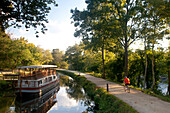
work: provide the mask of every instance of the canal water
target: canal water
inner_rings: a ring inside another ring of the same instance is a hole
[[[158,89],[161,91],[163,95],[166,95],[168,90],[168,83],[164,82],[160,82],[158,85]]]
[[[85,112],[84,113],[88,112],[89,113],[93,113],[94,102],[90,100],[90,99],[87,95],[82,87],[74,80],[68,76],[64,75],[61,75],[60,78],[60,89],[54,88],[44,95],[41,96],[41,97],[30,99],[25,98],[23,99],[17,99],[11,96],[5,97],[1,100],[0,107],[0,113],[81,113]],[[166,93],[167,91],[167,83],[160,83],[159,86],[163,93]]]
[[[55,87],[54,89],[53,89],[44,95],[40,97],[31,99],[22,99],[24,100],[19,99],[15,99],[15,101],[11,103],[11,105],[6,111],[6,113],[46,113],[84,113],[88,111],[88,113],[92,113],[93,112],[88,110],[92,108],[90,107],[94,105],[94,103],[89,98],[86,94],[83,88],[78,84],[71,78],[69,76],[64,75],[60,76],[60,88],[58,92]],[[0,111],[1,113],[1,109]]]

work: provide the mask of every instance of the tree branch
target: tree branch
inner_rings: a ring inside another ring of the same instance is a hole
[[[128,46],[128,47],[135,41],[136,41],[137,38],[138,40],[139,36],[136,37],[136,38],[132,40],[133,41],[129,43]]]
[[[118,40],[123,47],[126,45],[122,42],[124,41],[121,42],[121,41],[118,37]]]

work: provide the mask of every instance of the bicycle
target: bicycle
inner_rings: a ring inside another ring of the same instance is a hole
[[[128,93],[130,93],[130,88],[128,84],[125,84],[124,87],[125,93],[127,89]]]

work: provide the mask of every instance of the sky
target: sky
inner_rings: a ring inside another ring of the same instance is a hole
[[[74,37],[75,28],[73,24],[71,24],[71,21],[73,20],[70,19],[72,14],[70,12],[71,9],[75,9],[76,7],[80,10],[86,9],[86,7],[85,0],[56,0],[57,4],[58,2],[58,7],[56,7],[52,6],[52,9],[49,14],[47,18],[48,18],[49,22],[50,23],[46,24],[48,31],[47,30],[45,34],[39,34],[39,38],[36,38],[35,32],[34,29],[32,29],[28,31],[23,27],[18,29],[16,27],[15,29],[11,27],[7,29],[7,32],[12,34],[12,38],[16,38],[25,37],[25,39],[27,39],[29,43],[33,43],[33,44],[42,48],[46,50],[49,49],[49,50],[58,49],[61,51],[66,51],[66,50],[69,46],[73,46],[76,42],[78,45],[81,40],[81,38]],[[135,42],[134,44],[129,47],[132,49],[143,48],[143,45],[141,45],[141,42]],[[170,43],[170,41],[166,40],[161,41],[162,45],[160,46],[164,47],[168,47],[168,46]]]
[[[35,32],[34,29],[30,29],[28,32],[24,27],[18,29],[16,28],[11,27],[7,29],[7,32],[11,34],[12,34],[12,38],[16,38],[25,37],[26,40],[28,40],[28,43],[32,43],[37,46],[41,46],[39,47],[42,48],[46,50],[48,49],[50,50],[54,49],[58,49],[61,51],[66,51],[66,50],[69,46],[73,46],[75,43],[79,43],[81,39],[79,38],[74,37],[74,33],[75,29],[74,25],[72,24],[71,23],[72,20],[70,19],[72,14],[70,12],[71,9],[75,9],[76,7],[80,10],[82,10],[86,8],[85,0],[56,0],[57,4],[58,2],[58,7],[53,7],[52,5],[52,9],[50,12],[47,18],[48,18],[49,22],[48,24],[45,24],[48,30],[45,34],[39,34],[39,38],[36,38]]]

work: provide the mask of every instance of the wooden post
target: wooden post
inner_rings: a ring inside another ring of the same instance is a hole
[[[109,86],[107,82],[107,92],[109,92]]]
[[[30,68],[30,74],[32,77],[32,68]]]
[[[4,79],[4,74],[2,74],[3,76],[3,81]]]

